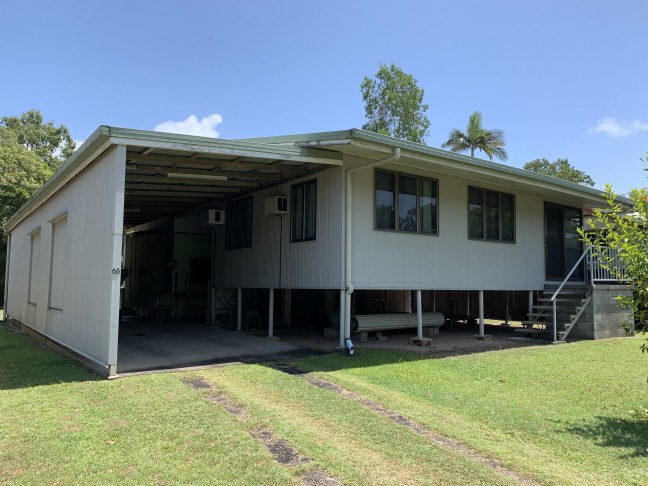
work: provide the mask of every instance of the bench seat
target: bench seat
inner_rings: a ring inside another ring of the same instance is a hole
[[[356,315],[352,316],[352,331],[357,332],[381,331],[414,328],[417,328],[417,313],[398,313],[396,314],[378,314]],[[441,327],[445,322],[445,317],[441,312],[422,313],[422,327]]]

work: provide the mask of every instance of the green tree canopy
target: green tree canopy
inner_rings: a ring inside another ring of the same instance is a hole
[[[473,157],[476,149],[484,152],[491,160],[496,157],[503,161],[508,160],[508,155],[505,149],[504,132],[498,129],[485,129],[482,125],[482,115],[480,111],[475,111],[470,115],[468,125],[465,133],[458,129],[451,130],[448,136],[448,140],[440,146],[443,148],[448,148],[454,152],[461,152],[469,150]]]
[[[43,117],[39,110],[32,109],[17,116],[6,116],[1,118],[1,124],[14,132],[17,138],[18,143],[23,145],[47,163],[49,167],[55,170],[74,152],[76,145],[71,136],[68,129],[63,125],[55,126],[53,121],[44,122]]]
[[[543,174],[579,184],[583,184],[592,187],[595,183],[589,175],[582,171],[578,170],[569,163],[567,159],[558,159],[554,162],[550,162],[545,158],[537,159],[525,164],[523,168],[530,171]]]
[[[7,221],[51,175],[53,170],[34,153],[18,142],[18,136],[10,129],[0,126],[0,228],[4,227]],[[4,289],[6,250],[7,241],[4,232],[0,230],[0,289]]]
[[[365,108],[365,112],[367,123],[363,125],[363,129],[397,138],[419,143],[424,143],[424,138],[428,135],[430,122],[425,113],[428,109],[428,105],[423,103],[424,90],[418,86],[415,78],[411,75],[404,72],[401,68],[394,64],[389,65],[381,64],[379,69],[374,78],[365,77],[360,85]]]

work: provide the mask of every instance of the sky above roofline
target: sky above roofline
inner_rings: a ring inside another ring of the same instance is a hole
[[[648,185],[642,159],[648,150],[648,65],[643,61],[648,40],[648,4],[644,0],[519,2],[511,0],[465,1],[458,11],[456,2],[405,1],[400,3],[372,1],[314,3],[297,1],[219,3],[204,1],[185,2],[161,0],[154,3],[117,0],[105,5],[65,0],[56,3],[25,0],[4,5],[0,28],[11,43],[4,52],[4,72],[0,79],[0,116],[15,115],[34,107],[41,110],[45,119],[68,125],[75,140],[84,140],[101,124],[187,133],[231,139],[325,131],[363,126],[364,114],[359,86],[363,76],[376,73],[380,63],[395,63],[414,76],[424,91],[432,130],[425,143],[438,148],[452,128],[464,129],[471,111],[481,110],[486,128],[504,129],[511,166],[518,167],[535,158],[564,158],[593,177],[600,189],[608,181],[620,192]]]

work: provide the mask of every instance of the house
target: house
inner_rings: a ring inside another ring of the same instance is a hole
[[[9,221],[5,229],[9,237],[5,298],[7,315],[25,329],[70,350],[108,376],[117,374],[121,304],[135,314],[161,318],[192,316],[214,322],[225,314],[238,328],[261,323],[272,336],[275,320],[319,319],[324,312],[340,311],[339,345],[350,336],[351,310],[408,312],[436,306],[436,294],[461,293],[478,299],[470,311],[450,312],[479,315],[483,334],[484,296],[510,291],[529,295],[528,305],[540,307],[539,294],[549,285],[559,286],[573,269],[569,280],[586,284],[587,267],[579,262],[585,250],[576,230],[591,209],[606,204],[598,190],[503,165],[355,129],[343,131],[243,140],[225,140],[101,126]],[[622,334],[619,322],[628,316],[614,313],[606,293],[605,315],[612,328],[591,331],[587,338]],[[608,291],[617,296],[620,286]],[[121,269],[129,269],[125,282]]]

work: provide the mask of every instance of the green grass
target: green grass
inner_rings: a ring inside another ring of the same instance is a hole
[[[431,441],[341,395],[312,386],[304,377],[288,375],[265,365],[230,366],[195,372],[141,376],[107,382],[67,359],[0,325],[0,483],[21,484],[302,484],[301,474],[310,469],[322,469],[345,484],[510,484],[512,480],[456,451]],[[647,405],[648,357],[639,352],[641,337],[519,349],[432,360],[414,354],[364,349],[354,357],[322,356],[295,361],[293,365],[354,391],[501,462],[505,467],[545,484],[640,484],[648,477],[648,423],[629,411]],[[276,437],[287,441],[314,462],[294,468],[278,465],[250,433],[261,428],[272,430]],[[244,420],[203,399],[215,390],[194,390],[181,381],[200,376],[249,412]]]
[[[562,484],[643,483],[648,476],[648,422],[630,412],[648,404],[648,356],[638,351],[642,337],[627,339],[614,339],[557,346],[522,348],[435,360],[424,360],[409,354],[377,350],[364,351],[353,365],[353,359],[322,357],[311,358],[299,363],[301,367],[382,403],[440,432],[502,460],[505,465],[549,483]]]

